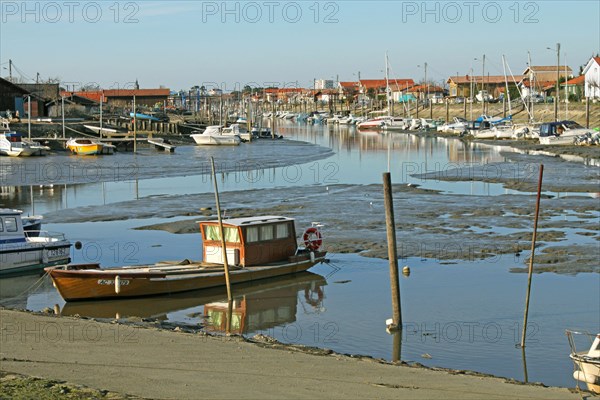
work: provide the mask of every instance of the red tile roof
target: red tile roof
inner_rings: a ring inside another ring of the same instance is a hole
[[[529,67],[526,71],[530,69],[535,72],[556,72],[557,68],[556,64],[553,66],[533,66]],[[567,66],[566,69],[564,65],[561,65],[559,68],[560,72],[564,72],[566,70],[565,69],[570,72],[572,71],[570,67]]]
[[[107,98],[112,97],[131,97],[135,94],[136,97],[168,97],[170,94],[170,89],[107,89],[109,90],[87,91],[80,91],[74,92],[65,91],[61,92],[61,95],[68,96],[75,95],[99,102],[101,98],[102,94],[104,94],[105,103]]]
[[[343,88],[352,88],[357,87],[359,86],[359,82],[341,82],[340,80],[339,85]]]
[[[567,85],[583,85],[585,81],[585,75],[581,75],[579,76],[567,81],[566,84]],[[565,84],[565,82],[564,82],[560,84],[564,86]]]
[[[410,93],[426,92],[429,91],[429,93],[444,92],[444,89],[438,86],[421,84],[422,85],[418,85],[414,86],[407,91]]]
[[[482,76],[473,76],[466,75],[462,76],[452,76],[448,79],[447,83],[453,82],[457,84],[470,84],[471,82],[480,84],[482,81]],[[502,75],[492,75],[488,76],[484,76],[483,82],[487,84],[498,84],[505,83],[505,77]],[[508,78],[509,84],[513,79]]]
[[[360,84],[367,90],[372,88],[375,89],[386,88],[386,79],[368,79],[366,80],[360,80]],[[388,79],[390,87],[397,87],[404,88],[408,86],[414,86],[414,82],[413,79],[399,78],[390,78]]]

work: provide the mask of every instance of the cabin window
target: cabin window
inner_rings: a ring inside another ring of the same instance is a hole
[[[15,217],[8,217],[4,220],[6,227],[6,231],[9,232],[17,232],[17,222]]]
[[[221,240],[219,226],[215,225],[205,225],[205,240],[210,241],[217,241]],[[229,227],[224,227],[225,242],[235,243],[239,243],[240,241],[238,229]]]
[[[259,241],[259,234],[258,227],[254,226],[256,227],[247,227],[246,230],[246,242],[248,243],[255,242]]]
[[[286,223],[281,223],[276,225],[276,237],[277,239],[286,238],[289,236],[289,225]]]
[[[4,230],[4,226],[3,221],[4,220],[0,219],[0,232],[3,232]]]
[[[273,225],[266,225],[260,227],[260,237],[262,241],[271,240],[273,239]]]

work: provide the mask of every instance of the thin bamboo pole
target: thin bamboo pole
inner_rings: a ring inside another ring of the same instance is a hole
[[[539,212],[540,201],[541,195],[541,191],[543,176],[543,171],[544,167],[543,164],[540,164],[539,178],[538,185],[534,225],[530,258],[528,276],[528,282],[524,315],[523,327],[522,330],[521,347],[524,349],[525,345],[527,324],[529,307],[531,286],[535,251],[535,247],[537,235],[537,231]]]

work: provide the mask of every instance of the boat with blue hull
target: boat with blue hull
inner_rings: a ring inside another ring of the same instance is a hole
[[[0,209],[0,277],[27,273],[40,270],[46,267],[70,262],[70,251],[71,243],[60,233],[41,231],[24,230],[21,210]]]

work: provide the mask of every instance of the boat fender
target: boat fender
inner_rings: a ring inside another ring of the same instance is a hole
[[[315,260],[315,256],[314,252],[311,251],[310,254],[310,258],[311,262],[313,262],[314,264]]]
[[[319,230],[315,227],[310,227],[304,232],[303,236],[303,240],[306,248],[311,251],[317,251],[321,247],[322,243],[322,236]]]
[[[596,384],[600,383],[600,378],[593,375],[594,374],[588,373],[587,374],[583,371],[575,371],[573,374],[574,379],[578,380],[578,381],[592,384]]]
[[[115,293],[119,294],[121,290],[120,287],[121,286],[120,277],[118,274],[115,278],[114,282],[115,288]]]
[[[42,254],[42,260],[43,264],[47,264],[49,260],[48,251],[47,249],[43,249]]]

